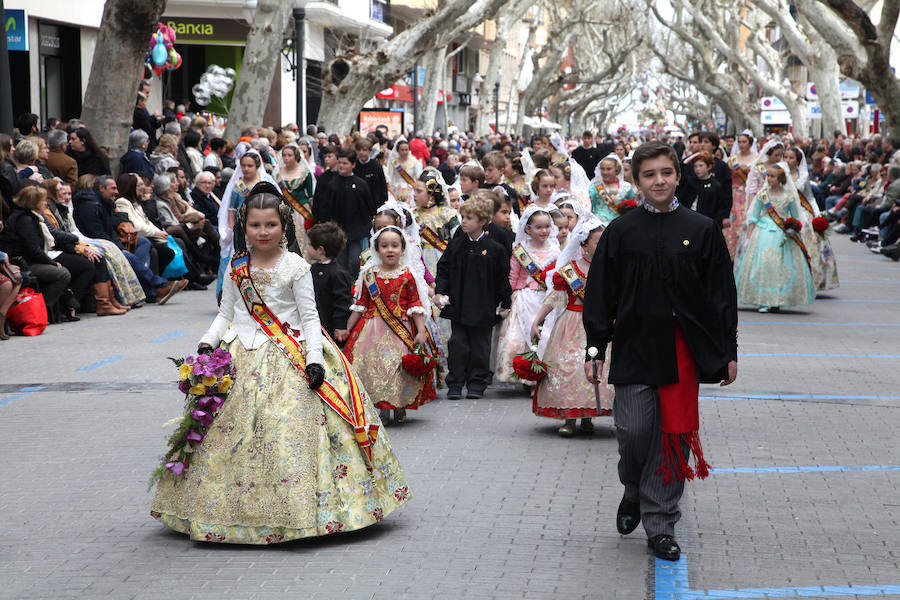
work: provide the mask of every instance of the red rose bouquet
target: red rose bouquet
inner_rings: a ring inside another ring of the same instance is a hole
[[[792,217],[788,217],[784,222],[785,229],[792,230],[799,233],[802,229],[802,223],[797,219]]]
[[[812,221],[812,226],[815,232],[821,236],[823,236],[829,227],[829,222],[827,218],[820,216],[816,216]]]
[[[420,377],[425,376],[437,366],[439,361],[437,357],[428,355],[421,345],[416,345],[413,353],[403,355],[401,362],[402,369],[413,376]]]
[[[623,215],[638,206],[636,199],[628,198],[616,204],[616,209],[619,215]]]
[[[513,365],[514,377],[520,380],[539,382],[546,376],[548,365],[544,362],[539,360],[537,352],[537,340],[535,339],[528,351],[515,355],[513,359]]]

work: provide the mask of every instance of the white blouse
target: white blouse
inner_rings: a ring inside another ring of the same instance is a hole
[[[286,250],[273,269],[260,269],[251,267],[255,285],[268,307],[282,323],[303,333],[295,339],[306,341],[305,354],[307,363],[324,364],[320,323],[316,305],[313,281],[309,265],[304,259]],[[231,276],[232,271],[230,265],[224,281],[222,299],[218,314],[201,341],[214,347],[221,341],[229,343],[237,337],[247,351],[257,349],[270,339],[250,315]]]

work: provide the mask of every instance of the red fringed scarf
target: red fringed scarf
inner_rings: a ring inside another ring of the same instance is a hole
[[[696,476],[703,480],[709,473],[709,465],[704,458],[699,436],[699,416],[698,399],[699,387],[694,359],[677,320],[675,320],[674,329],[678,374],[678,383],[658,386],[662,425],[662,466],[655,472],[662,476],[664,485],[671,483],[673,470],[680,480],[691,480]],[[689,460],[683,455],[681,442],[686,443],[694,457],[694,467],[690,467]]]

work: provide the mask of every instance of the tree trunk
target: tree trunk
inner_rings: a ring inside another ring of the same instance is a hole
[[[438,103],[438,94],[443,82],[443,68],[448,47],[444,46],[430,51],[424,57],[425,78],[420,105],[421,111],[419,129],[426,135],[431,135],[435,129],[435,122]]]
[[[166,0],[107,0],[105,4],[84,99],[81,117],[99,144],[109,150],[110,163],[113,170],[118,172],[119,164],[118,159],[127,149],[127,139],[130,132],[138,82],[142,75],[142,68],[150,39],[165,8]]]
[[[262,125],[262,121],[272,84],[281,57],[281,49],[289,13],[293,5],[292,0],[258,0],[254,17],[248,36],[237,81],[235,87],[225,133],[225,138],[238,139],[241,127]]]
[[[489,123],[493,122],[495,97],[494,92],[494,86],[499,78],[499,71],[505,43],[505,37],[498,28],[495,39],[492,44],[488,60],[488,67],[480,87],[479,96],[479,108],[476,118],[475,135],[484,135],[489,133]]]
[[[809,65],[810,77],[815,84],[821,109],[822,129],[823,137],[830,136],[833,131],[844,131],[845,129],[839,84],[839,66],[836,61],[829,63],[822,61],[815,66]]]

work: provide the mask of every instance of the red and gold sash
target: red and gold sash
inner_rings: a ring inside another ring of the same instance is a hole
[[[785,224],[785,220],[778,213],[765,194],[763,197],[763,204],[766,209],[769,216],[782,231],[797,244],[805,258],[807,264],[811,271],[810,257],[807,248],[796,231],[792,234],[788,234],[788,229]]]
[[[408,173],[402,165],[398,164],[395,166],[395,170],[405,182],[411,186],[415,186],[415,181],[413,177]]]
[[[813,209],[810,203],[806,197],[798,189],[798,196],[801,206],[805,209],[812,215],[817,217],[817,212]]]
[[[293,366],[306,378],[306,361],[303,350],[294,336],[296,332],[287,324],[283,324],[267,306],[253,283],[250,270],[250,256],[246,252],[235,255],[232,261],[232,278],[235,282],[247,310],[263,331],[284,354]],[[344,420],[354,428],[355,438],[368,462],[367,466],[372,469],[372,445],[377,439],[378,429],[377,425],[367,423],[362,395],[355,375],[346,358],[334,344],[334,343],[323,329],[323,343],[331,344],[334,351],[339,357],[349,385],[351,401],[347,402],[327,379],[315,392],[320,398]]]
[[[364,276],[364,283],[374,304],[379,315],[385,322],[388,326],[408,348],[410,352],[415,352],[416,343],[413,335],[400,319],[398,315],[389,308],[382,295],[374,274],[374,269],[369,269]],[[436,346],[431,338],[430,334],[426,330],[426,334],[428,341],[429,350],[433,356],[437,356]]]
[[[524,195],[517,192],[517,202],[519,210],[519,214],[521,215],[530,203],[530,201],[524,197]]]
[[[513,255],[520,264],[531,277],[540,285],[542,289],[546,289],[546,284],[544,271],[542,270],[521,243],[515,246],[512,250]]]
[[[567,284],[571,290],[573,294],[583,302],[585,293],[585,285],[584,276],[573,260],[559,269],[559,274]]]
[[[742,165],[735,160],[731,167],[733,172],[740,180],[742,184],[747,182],[749,174],[749,169],[745,172]]]
[[[310,210],[295,198],[291,192],[284,186],[282,190],[284,197],[291,207],[307,221],[313,219],[313,216]]]
[[[432,229],[426,225],[423,225],[420,229],[420,234],[423,240],[436,249],[443,253],[447,247],[447,243]]]

